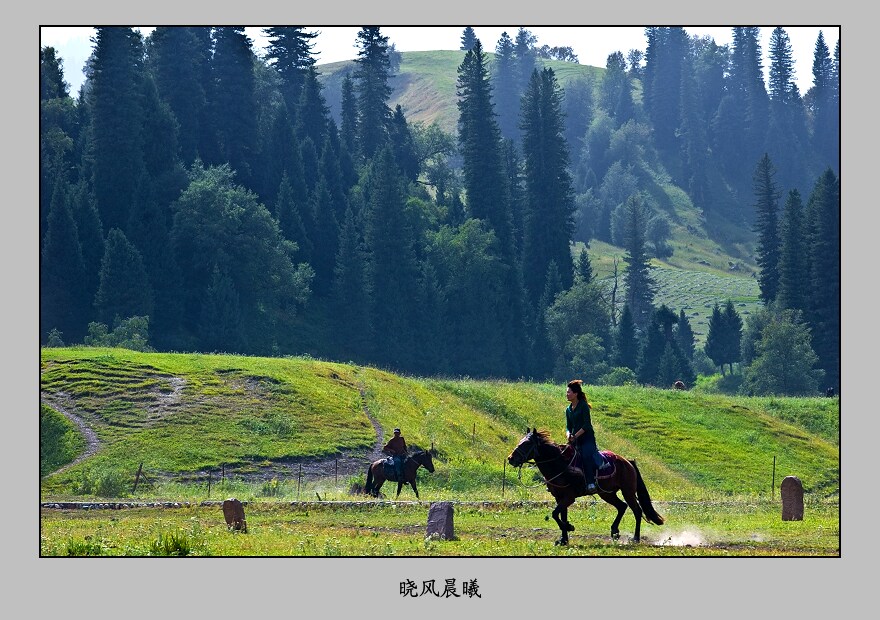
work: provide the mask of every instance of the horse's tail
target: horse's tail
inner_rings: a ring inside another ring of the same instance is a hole
[[[638,468],[635,460],[630,460],[636,473],[637,483],[637,497],[639,504],[643,511],[645,519],[649,522],[659,525],[664,524],[665,520],[653,507],[649,493]]]
[[[367,475],[364,490],[365,494],[372,494],[373,475],[372,470],[372,465],[368,465]]]

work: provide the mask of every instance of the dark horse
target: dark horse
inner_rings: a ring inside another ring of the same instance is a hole
[[[573,504],[576,498],[586,495],[586,483],[582,470],[573,464],[575,450],[569,446],[562,446],[551,441],[547,432],[531,428],[508,457],[508,462],[516,468],[527,462],[533,461],[544,478],[548,489],[558,503],[551,514],[561,530],[561,536],[555,544],[565,546],[568,542],[568,532],[576,529],[568,520],[568,507]],[[599,470],[597,482],[599,497],[617,509],[617,515],[611,526],[611,536],[615,539],[619,538],[619,525],[627,507],[631,508],[636,520],[634,542],[640,542],[640,527],[643,514],[647,522],[662,525],[665,519],[653,509],[648,491],[634,460],[628,460],[609,451],[601,451],[610,466]],[[625,502],[616,495],[619,490],[622,494]]]
[[[403,466],[403,480],[397,480],[397,496],[398,498],[404,483],[409,483],[418,499],[419,495],[416,484],[416,475],[419,467],[424,466],[431,474],[435,471],[431,451],[417,451],[406,457]],[[385,465],[387,459],[381,459],[373,462],[368,468],[364,492],[378,497],[379,491],[386,479],[394,481],[394,474],[393,466],[389,466],[389,476],[386,476]]]

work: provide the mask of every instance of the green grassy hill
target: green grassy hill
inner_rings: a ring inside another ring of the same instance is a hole
[[[137,491],[166,497],[174,492],[169,484],[204,479],[207,473],[260,480],[295,475],[294,464],[323,462],[325,478],[334,479],[333,460],[347,454],[356,464],[351,478],[361,480],[371,453],[396,425],[402,428],[410,447],[435,448],[436,473],[419,476],[423,497],[451,499],[500,499],[503,475],[510,494],[547,500],[546,491],[523,471],[521,480],[504,461],[529,426],[550,430],[555,441],[564,441],[564,387],[558,385],[404,377],[373,368],[301,358],[262,358],[225,355],[143,353],[120,349],[81,348],[41,349],[41,402],[48,408],[80,418],[97,435],[97,450],[79,463],[41,479],[41,499],[128,495],[139,464],[153,485]],[[823,498],[839,495],[839,400],[823,398],[743,398],[649,388],[587,386],[599,446],[636,459],[653,496],[666,501],[765,495],[787,475],[798,475],[808,492]]]

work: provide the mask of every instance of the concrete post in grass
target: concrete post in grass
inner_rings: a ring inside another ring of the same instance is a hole
[[[243,506],[240,500],[233,498],[223,501],[223,511],[228,529],[236,531],[241,531],[247,534],[247,526]]]
[[[798,521],[803,520],[804,514],[803,487],[800,479],[795,476],[788,476],[783,479],[780,487],[782,503],[782,521]]]
[[[447,540],[452,540],[454,537],[453,513],[454,513],[453,503],[449,501],[435,502],[430,505],[428,517],[426,537],[430,537],[435,536]]]

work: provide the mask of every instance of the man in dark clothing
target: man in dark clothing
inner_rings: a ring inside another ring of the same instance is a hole
[[[382,450],[385,453],[391,455],[394,463],[397,481],[403,481],[403,464],[407,454],[407,446],[399,428],[395,428],[393,432],[394,436],[386,443]]]

